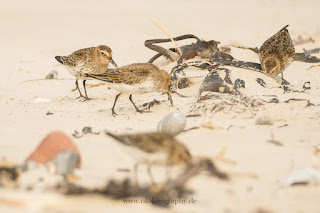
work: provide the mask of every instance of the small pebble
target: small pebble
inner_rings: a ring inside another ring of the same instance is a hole
[[[52,70],[45,78],[46,79],[56,79],[58,75],[58,72],[56,70]]]
[[[258,118],[257,117],[255,124],[258,125],[272,125],[273,123],[273,122],[270,116],[262,116]]]
[[[161,132],[172,135],[176,135],[182,132],[184,129],[186,125],[186,117],[183,113],[177,112],[172,112],[162,119],[158,124],[158,131]]]

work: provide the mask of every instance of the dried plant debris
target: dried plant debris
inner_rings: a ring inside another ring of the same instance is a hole
[[[307,43],[315,43],[315,40],[311,37],[310,37],[306,39],[305,38],[304,39],[301,35],[297,37],[298,38],[293,40],[294,45],[301,45]]]
[[[310,102],[310,100],[306,99],[305,99],[291,98],[283,102],[285,103],[289,103],[301,101],[306,101],[307,103],[305,107],[314,106],[316,105]]]
[[[97,135],[101,133],[99,132],[93,132],[91,127],[85,127],[82,129],[82,133],[81,135],[78,131],[74,130],[76,131],[71,135],[74,136],[76,138],[80,138],[86,134],[97,134]]]
[[[16,187],[20,176],[21,170],[17,167],[19,166],[9,164],[5,162],[0,162],[0,187]]]
[[[308,81],[304,83],[303,86],[303,91],[311,89],[310,83],[311,85],[310,81]]]
[[[267,102],[269,103],[279,103],[279,99],[277,98],[273,98],[269,101]]]
[[[234,94],[238,94],[240,93],[237,89],[245,87],[245,83],[243,80],[239,79],[236,80],[235,84],[233,84],[230,78],[230,70],[225,68],[218,68],[213,72],[209,73],[205,78],[202,83],[199,90],[199,98],[204,91],[214,92],[225,93]]]
[[[277,146],[284,146],[282,145],[284,144],[279,141],[274,139],[274,135],[271,131],[271,139],[267,140],[267,142],[273,144]]]
[[[53,115],[53,113],[49,111],[45,114],[48,115]]]
[[[143,104],[143,107],[146,107],[143,109],[147,109],[150,110],[150,108],[156,105],[160,105],[161,103],[161,102],[155,99],[153,101],[149,102]]]
[[[261,78],[257,78],[256,80],[260,86],[261,85],[263,87],[267,87],[267,85],[265,81]]]
[[[256,113],[259,111],[260,107],[264,105],[264,101],[259,99],[254,99],[238,95],[221,94],[212,92],[205,92],[191,108],[190,113],[196,114],[201,113],[207,115],[216,115],[217,113],[226,114],[230,114],[230,116],[235,116],[239,115],[252,118],[255,117]]]
[[[171,39],[158,39],[146,40],[145,42],[145,46],[152,50],[153,50],[159,53],[157,54],[148,61],[148,63],[152,63],[161,56],[164,56],[172,61],[177,61],[178,63],[179,64],[186,60],[194,58],[195,56],[199,56],[202,58],[210,58],[212,54],[218,51],[219,51],[218,46],[219,42],[213,40],[207,41],[205,41],[192,34],[188,34],[186,35],[179,36],[173,38],[174,41],[178,41],[188,39],[195,39],[197,43],[194,43],[180,47],[181,51],[182,51],[182,55],[181,56],[177,49],[178,48],[174,48],[166,49],[160,46],[154,44],[160,43],[171,42]]]

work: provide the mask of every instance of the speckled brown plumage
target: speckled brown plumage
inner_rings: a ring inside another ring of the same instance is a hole
[[[106,73],[100,74],[88,74],[85,76],[106,82],[109,87],[118,91],[119,93],[116,97],[112,110],[112,114],[115,115],[114,109],[116,102],[118,98],[122,93],[126,94],[130,94],[129,98],[138,112],[143,112],[135,106],[132,100],[132,94],[142,94],[162,90],[168,94],[172,106],[171,89],[172,80],[170,75],[165,71],[158,68],[157,66],[150,63],[136,63],[113,69],[107,69]]]
[[[117,67],[116,63],[112,60],[112,52],[111,48],[105,45],[100,45],[96,47],[85,48],[78,50],[67,56],[55,56],[56,60],[62,64],[65,65],[70,74],[76,77],[76,85],[81,97],[83,97],[80,90],[78,86],[78,79],[82,78],[87,100],[88,98],[85,86],[85,81],[91,79],[85,76],[87,74],[100,74],[105,72],[110,62],[116,67]]]
[[[149,154],[165,153],[166,158],[163,162],[163,159],[159,158],[159,161],[155,163],[168,165],[179,165],[177,164],[185,165],[191,163],[192,157],[190,153],[185,145],[181,143],[172,136],[162,133],[156,133],[158,132],[151,133],[129,134],[119,135],[115,135],[107,131],[105,131],[106,134],[112,137],[122,144],[127,145],[133,148]],[[148,163],[148,159],[144,159],[142,160]]]
[[[271,37],[263,43],[259,50],[259,57],[261,64],[263,70],[268,74],[272,76],[275,76],[284,71],[291,63],[294,59],[295,55],[295,49],[289,33],[287,29],[288,25],[283,27],[280,31]]]

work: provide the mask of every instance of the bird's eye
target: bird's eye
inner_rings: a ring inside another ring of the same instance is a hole
[[[105,55],[105,53],[103,52],[100,53],[103,55]]]

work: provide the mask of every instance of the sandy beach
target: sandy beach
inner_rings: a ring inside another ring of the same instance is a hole
[[[90,87],[101,82],[95,80],[87,81],[87,92],[92,100],[84,101],[77,99],[78,93],[75,89],[74,79],[54,57],[58,55],[67,55],[78,49],[105,44],[113,49],[113,58],[119,66],[147,61],[157,53],[144,46],[144,40],[168,37],[150,21],[149,16],[173,37],[185,34],[193,34],[203,39],[220,41],[222,45],[234,44],[259,48],[263,42],[288,24],[291,38],[295,40],[300,36],[306,39],[311,37],[316,41],[294,46],[297,53],[320,47],[320,24],[318,17],[320,2],[310,0],[260,1],[242,0],[213,1],[178,0],[149,1],[145,0],[131,1],[67,1],[57,0],[53,2],[49,1],[32,0],[27,2],[3,1],[0,10],[1,37],[0,42],[0,119],[0,158],[14,164],[21,164],[37,146],[47,134],[58,129],[65,132],[79,148],[82,160],[82,167],[74,172],[78,179],[75,183],[91,188],[104,186],[109,179],[121,179],[132,176],[131,172],[122,172],[118,169],[132,170],[135,162],[123,149],[103,134],[96,135],[90,134],[77,139],[71,134],[80,130],[87,125],[97,132],[107,129],[117,134],[157,131],[158,122],[169,113],[178,111],[188,115],[201,114],[197,117],[188,117],[186,128],[200,127],[177,135],[177,139],[187,146],[193,156],[204,156],[214,159],[224,150],[227,161],[215,160],[216,165],[231,176],[231,181],[224,181],[202,174],[191,179],[185,186],[194,192],[186,199],[197,200],[192,204],[179,204],[164,208],[148,204],[126,203],[122,200],[115,200],[99,195],[78,195],[68,196],[46,189],[60,178],[48,175],[44,182],[36,183],[33,177],[43,171],[31,171],[21,174],[17,188],[0,187],[0,212],[151,212],[171,212],[276,213],[280,212],[303,213],[320,213],[320,186],[314,182],[293,186],[282,186],[288,175],[296,169],[311,168],[320,171],[320,67],[309,68],[314,64],[295,61],[284,71],[284,77],[296,92],[285,93],[274,80],[260,73],[244,69],[229,67],[232,81],[238,78],[245,79],[247,86],[240,91],[244,96],[262,103],[256,107],[249,107],[241,103],[232,108],[225,108],[220,111],[211,110],[215,100],[208,100],[203,103],[196,100],[201,82],[209,71],[190,68],[186,71],[188,75],[200,76],[191,87],[176,90],[187,98],[173,93],[174,107],[166,101],[152,107],[151,112],[141,114],[135,111],[126,95],[120,96],[116,109],[119,115],[114,118],[110,112],[116,93],[105,85]],[[160,101],[167,100],[167,95],[158,92],[132,96],[138,107],[155,99]],[[246,61],[259,62],[258,55],[250,51],[232,47],[230,54],[235,58]],[[154,63],[169,74],[176,63],[161,57]],[[263,115],[271,118],[273,125],[256,125],[256,120]],[[58,71],[58,79],[44,80],[45,76],[53,70]],[[160,182],[163,177],[162,170],[154,168],[155,178]],[[255,78],[263,78],[269,87],[265,88],[256,83]],[[145,169],[141,167],[140,175],[143,181],[148,182]],[[309,81],[311,89],[303,91],[303,85]],[[233,95],[227,94],[221,96],[227,102]],[[280,103],[266,103],[276,97]],[[26,190],[31,184],[36,190]],[[171,42],[164,47],[174,47]],[[319,53],[313,55],[320,58]]]

